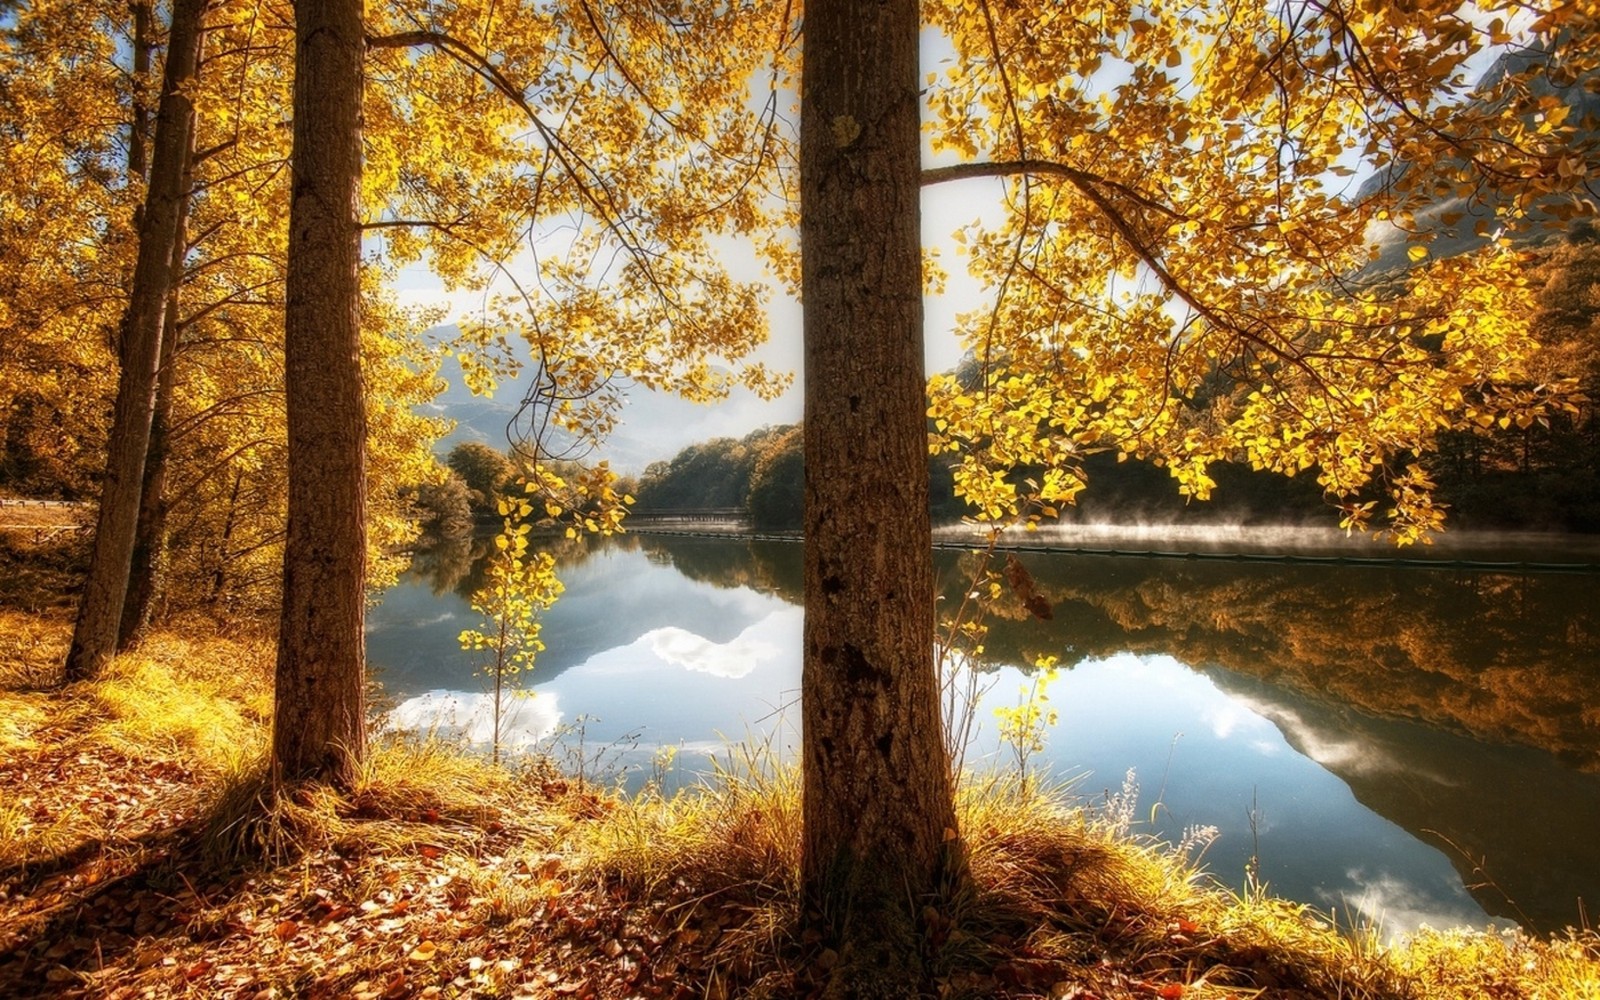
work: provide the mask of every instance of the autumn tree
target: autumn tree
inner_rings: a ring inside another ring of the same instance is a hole
[[[0,473],[9,488],[37,495],[78,496],[90,494],[103,467],[106,411],[116,383],[115,337],[131,269],[133,191],[122,180],[127,172],[126,134],[101,123],[125,121],[120,104],[124,78],[116,59],[117,29],[127,18],[123,4],[38,2],[14,12],[0,28],[0,258],[11,263],[0,270],[0,361],[0,422],[4,427]],[[93,232],[85,232],[85,220],[97,220]]]
[[[453,447],[447,457],[447,464],[466,487],[472,509],[477,514],[493,514],[502,495],[512,483],[514,470],[510,462],[502,452],[482,442],[464,442]]]
[[[539,426],[552,423],[581,439],[603,433],[615,417],[613,386],[620,377],[697,398],[713,398],[733,382],[708,364],[708,354],[738,362],[761,337],[756,288],[729,280],[708,241],[712,234],[752,231],[768,214],[761,176],[770,163],[761,115],[747,109],[745,83],[755,56],[723,41],[768,25],[741,8],[680,10],[681,18],[626,4],[604,19],[589,4],[520,10],[517,18],[501,18],[493,3],[416,11],[398,4],[366,19],[357,0],[332,7],[299,3],[296,13],[295,125],[286,338],[290,469],[288,533],[274,733],[274,776],[350,782],[362,753],[362,389],[356,351],[360,233],[384,233],[391,258],[414,259],[423,252],[452,285],[482,288],[503,276],[515,290],[463,334],[464,351],[525,333],[537,358],[529,406]],[[613,531],[623,503],[604,468],[573,482],[544,464],[543,435],[534,435],[525,470],[550,517],[571,516],[584,530]],[[508,267],[542,219],[565,219],[570,237],[561,254],[539,258],[536,297]],[[369,101],[364,145],[361,94],[364,78],[380,81],[389,101]],[[738,377],[752,387],[770,392],[779,383],[757,364]],[[479,363],[468,377],[493,378]],[[597,261],[621,259],[614,273]]]
[[[1595,57],[1588,11],[1567,5],[1517,15],[1444,3],[1407,6],[1287,4],[1152,7],[1027,23],[989,17],[988,9],[938,11],[936,23],[958,50],[954,68],[935,77],[930,97],[935,145],[966,161],[930,168],[929,184],[981,177],[1002,179],[1007,210],[999,227],[976,223],[962,231],[972,271],[1001,293],[993,309],[970,315],[961,332],[985,371],[978,392],[941,379],[932,386],[942,446],[963,456],[960,485],[991,517],[1014,517],[1031,504],[1059,508],[1083,488],[1082,456],[1103,449],[1162,463],[1184,496],[1205,500],[1215,485],[1208,468],[1225,459],[1284,475],[1311,474],[1353,529],[1380,523],[1401,542],[1419,541],[1442,523],[1418,456],[1434,448],[1442,425],[1504,420],[1525,425],[1562,402],[1571,385],[1522,378],[1536,343],[1526,334],[1531,302],[1522,255],[1498,240],[1460,257],[1434,253],[1447,227],[1464,223],[1490,235],[1582,209],[1597,137],[1568,114],[1579,84]],[[1023,464],[1046,469],[1029,497],[1002,473]],[[1474,58],[1494,47],[1514,50],[1474,86]],[[1375,269],[1384,246],[1399,244],[1405,269]],[[1093,72],[1126,67],[1126,79],[1101,92]]]
[[[1584,397],[1575,413],[1555,414],[1521,424],[1513,420],[1482,422],[1444,436],[1442,448],[1429,461],[1444,496],[1463,520],[1478,525],[1588,531],[1600,524],[1600,431],[1593,403],[1600,395],[1600,240],[1591,222],[1576,223],[1556,245],[1539,249],[1540,261],[1528,276],[1538,290],[1533,326],[1541,348],[1529,367],[1528,377],[1537,383],[1576,376]]]
[[[802,525],[804,505],[803,428],[797,425],[778,429],[762,441],[749,476],[744,505],[754,527],[789,529]]]
[[[137,255],[131,291],[120,331],[121,370],[92,555],[66,665],[67,679],[77,680],[95,677],[115,653],[133,558],[145,467],[171,292],[183,241],[183,220],[189,196],[185,186],[194,137],[194,109],[189,91],[198,65],[206,0],[179,0],[173,5],[162,91],[155,122],[148,194],[139,218]]]
[[[287,393],[289,498],[282,609],[275,681],[272,764],[274,782],[312,778],[349,786],[363,757],[366,736],[363,620],[366,577],[365,415],[360,365],[360,252],[361,120],[365,39],[362,0],[295,3],[294,136],[285,313],[285,384]]]
[[[1525,380],[1531,300],[1517,253],[1497,244],[1451,260],[1431,254],[1423,198],[1442,190],[1494,230],[1555,202],[1580,211],[1598,153],[1539,79],[1592,80],[1598,37],[1591,7],[1296,2],[1061,6],[1018,12],[983,1],[925,8],[955,57],[918,81],[916,7],[904,3],[807,5],[801,142],[803,292],[807,346],[807,615],[804,656],[805,888],[851,956],[832,979],[832,996],[914,995],[922,986],[910,934],[920,907],[959,879],[959,851],[939,749],[914,749],[937,734],[923,471],[901,452],[923,435],[919,372],[918,85],[925,85],[932,146],[949,158],[920,172],[924,186],[987,178],[1000,194],[1000,223],[975,222],[961,231],[970,271],[996,294],[990,307],[967,314],[958,332],[978,363],[975,380],[933,379],[934,448],[960,458],[956,487],[992,523],[1052,516],[1084,489],[1083,456],[1107,450],[1165,465],[1183,496],[1206,499],[1212,463],[1229,459],[1282,475],[1312,474],[1353,529],[1379,519],[1399,542],[1422,540],[1442,522],[1418,459],[1446,426],[1489,419],[1521,423],[1570,404],[1569,386]],[[1535,58],[1503,65],[1474,90],[1470,60],[1492,46],[1519,47]],[[1407,246],[1408,271],[1373,274],[1372,232]],[[1375,170],[1381,180],[1364,190],[1341,178]]]
[[[962,862],[933,664],[934,607],[924,408],[917,4],[912,0],[863,5],[841,0],[823,0],[806,6],[800,150],[802,287],[805,306],[805,612],[802,689],[803,833],[802,880],[809,906],[826,915],[845,960],[835,971],[828,996],[915,996],[923,976],[917,966],[917,915],[960,877]]]

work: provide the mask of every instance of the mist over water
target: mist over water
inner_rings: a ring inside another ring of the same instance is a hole
[[[1420,544],[1400,547],[1376,533],[1348,533],[1326,524],[1266,525],[1251,523],[1177,523],[1155,520],[1143,523],[1041,523],[1034,532],[1011,527],[1002,536],[1004,545],[1066,549],[1127,550],[1140,552],[1274,554],[1384,560],[1473,560],[1573,564],[1590,564],[1600,569],[1600,538],[1531,532],[1442,531]],[[987,536],[983,529],[965,524],[936,528],[935,539],[945,543],[979,542]]]
[[[1065,668],[1046,693],[1060,717],[1035,761],[1090,804],[1119,794],[1130,769],[1138,786],[1137,831],[1176,843],[1191,826],[1216,826],[1220,834],[1203,857],[1214,878],[1237,888],[1252,857],[1274,892],[1399,930],[1513,919],[1547,931],[1578,920],[1577,898],[1600,899],[1600,866],[1591,831],[1600,828],[1600,743],[1590,707],[1600,676],[1600,612],[1593,607],[1594,574],[1439,568],[1043,554],[1019,552],[1054,614],[1042,622],[1004,600],[994,610],[979,679],[988,687],[966,763],[977,768],[1016,766],[997,736],[994,708],[1015,703],[1034,677],[1019,665],[1054,654]],[[787,542],[633,535],[564,550],[560,567],[568,592],[544,618],[545,642],[512,736],[523,746],[558,737],[584,717],[581,754],[607,749],[624,782],[644,777],[660,747],[679,750],[674,782],[691,782],[730,741],[763,741],[781,756],[798,747],[801,547]],[[473,587],[469,560],[427,560],[369,616],[369,654],[397,708],[390,724],[485,744],[484,679],[454,637],[477,619],[458,592]],[[1017,536],[1028,544],[1091,537],[1111,548],[1172,547],[1170,528],[1070,529]],[[947,601],[966,587],[977,557],[951,548],[936,555]],[[1179,542],[1226,546],[1260,529],[1223,527],[1179,532]],[[1573,546],[1539,552],[1507,543],[1509,563],[1577,552]],[[1325,539],[1327,531],[1294,529],[1282,537]],[[1499,889],[1484,889],[1480,861]]]

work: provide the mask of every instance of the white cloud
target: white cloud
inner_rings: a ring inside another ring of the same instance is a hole
[[[660,660],[691,670],[729,679],[737,679],[749,675],[758,664],[772,660],[780,652],[772,643],[749,637],[749,630],[727,643],[717,643],[681,628],[671,626],[647,632],[641,639]]]
[[[385,727],[404,731],[434,734],[488,747],[493,741],[493,699],[490,693],[435,690],[404,700],[390,712]],[[503,716],[501,746],[507,748],[524,748],[533,746],[553,735],[563,718],[557,695],[549,692],[510,693],[502,699]]]
[[[1318,890],[1319,900],[1323,905],[1345,911],[1339,918],[1341,924],[1348,924],[1355,920],[1376,925],[1386,939],[1392,940],[1414,932],[1425,926],[1437,928],[1470,925],[1484,921],[1483,911],[1452,886],[1439,886],[1444,892],[1442,896],[1384,871],[1370,876],[1362,869],[1352,869],[1345,873],[1350,885],[1342,890]]]

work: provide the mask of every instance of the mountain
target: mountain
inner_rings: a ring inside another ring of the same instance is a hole
[[[1476,250],[1501,235],[1512,209],[1510,197],[1486,186],[1470,200],[1451,193],[1412,206],[1417,228],[1429,237],[1428,249],[1431,259],[1444,259]],[[1588,148],[1600,143],[1600,96],[1591,80],[1577,79],[1557,84],[1553,70],[1535,76],[1530,89],[1534,98],[1556,97],[1568,110],[1566,120],[1579,126],[1579,142]],[[1575,207],[1571,195],[1557,195],[1536,202],[1524,224],[1506,233],[1515,243],[1535,245],[1555,240],[1566,230]],[[1413,244],[1401,230],[1392,226],[1372,234],[1380,250],[1378,258],[1362,270],[1363,276],[1380,280],[1387,274],[1411,267],[1407,253]],[[1481,94],[1509,74],[1521,74],[1549,58],[1543,49],[1526,49],[1505,53],[1479,78],[1475,89]],[[1409,164],[1401,164],[1367,178],[1356,194],[1357,201],[1366,200],[1409,174]],[[1484,106],[1484,98],[1474,98],[1467,106]],[[1589,211],[1596,209],[1591,198]]]
[[[624,391],[626,400],[616,431],[584,461],[607,461],[622,474],[639,474],[651,462],[670,458],[687,445],[721,436],[739,437],[758,425],[795,422],[799,416],[800,401],[792,392],[770,403],[743,389],[735,389],[726,400],[713,405],[691,403],[671,395],[636,387]],[[477,441],[502,450],[508,449],[508,427],[518,419],[525,387],[521,379],[510,379],[499,385],[491,397],[476,396],[467,388],[459,362],[451,355],[446,357],[439,371],[447,386],[423,412],[455,421],[456,427],[439,441],[435,449],[442,455],[460,442]],[[426,330],[425,338],[448,343],[458,332],[452,326]],[[525,366],[528,362],[527,345],[518,342],[513,349]],[[555,441],[557,451],[570,437]]]

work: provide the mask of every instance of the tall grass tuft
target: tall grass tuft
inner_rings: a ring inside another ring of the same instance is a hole
[[[799,875],[801,820],[800,772],[782,763],[769,741],[730,746],[700,782],[667,795],[656,782],[632,797],[617,799],[590,822],[572,829],[568,837],[572,855],[568,863],[583,876],[617,888],[649,907],[655,933],[694,941],[705,950],[707,993],[753,998],[790,996],[799,941],[801,894]],[[743,984],[735,993],[726,993],[729,983]]]
[[[479,836],[484,828],[515,828],[538,822],[546,811],[555,772],[544,761],[530,761],[515,771],[440,740],[395,736],[374,741],[355,786],[346,793],[322,784],[302,783],[274,789],[265,754],[244,762],[219,779],[203,837],[208,860],[221,866],[251,863],[282,864],[313,850],[334,848],[347,852],[408,852],[423,844],[441,848]]]
[[[87,685],[87,693],[99,706],[102,720],[93,727],[92,738],[129,756],[150,756],[178,760],[208,779],[233,774],[264,751],[271,714],[272,648],[260,640],[197,639],[165,632],[151,638],[135,651],[117,656],[102,678]]]
[[[578,835],[574,845],[584,866],[647,892],[678,883],[724,888],[743,885],[760,897],[797,896],[801,821],[800,776],[797,769],[780,762],[770,743],[744,743],[730,747],[723,756],[711,758],[711,770],[702,781],[668,796],[654,783],[635,796],[618,800],[613,809]]]

